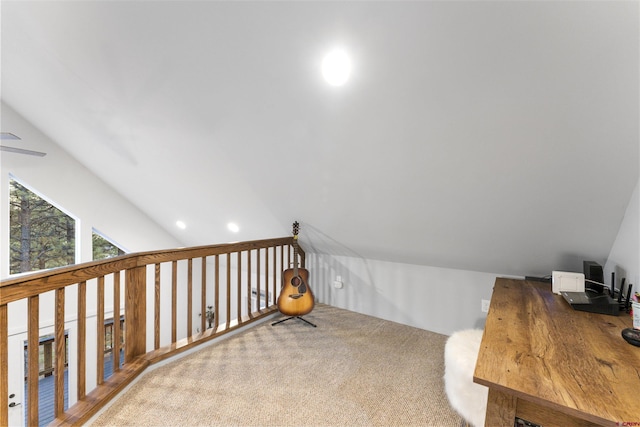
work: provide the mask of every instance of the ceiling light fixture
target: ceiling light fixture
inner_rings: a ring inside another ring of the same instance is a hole
[[[239,232],[239,226],[236,224],[232,222],[227,224],[228,229],[232,232],[235,233]]]
[[[341,86],[345,84],[349,77],[351,72],[351,62],[347,54],[342,49],[335,49],[328,53],[324,58],[322,64],[322,73],[326,81],[333,86]]]
[[[186,225],[183,221],[179,220],[177,221],[176,222],[176,226],[181,229],[186,229]]]

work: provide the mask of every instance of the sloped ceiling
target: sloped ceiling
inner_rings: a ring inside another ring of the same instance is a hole
[[[188,246],[287,235],[293,220],[302,221],[301,240],[307,250],[393,261],[508,274],[548,274],[552,269],[579,268],[582,259],[606,260],[638,178],[639,17],[638,2],[415,2],[45,1],[2,1],[2,99]],[[347,85],[337,88],[324,84],[319,70],[323,54],[338,44],[350,52],[354,70]],[[232,235],[225,227],[230,220],[238,223],[242,231]],[[185,231],[174,227],[178,218],[189,224]]]

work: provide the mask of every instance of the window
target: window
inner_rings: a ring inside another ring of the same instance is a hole
[[[98,260],[110,258],[126,254],[125,251],[110,241],[100,233],[94,229],[92,235],[93,260]]]
[[[10,274],[14,274],[75,264],[75,219],[71,217],[14,179],[10,179],[9,185],[10,209]]]

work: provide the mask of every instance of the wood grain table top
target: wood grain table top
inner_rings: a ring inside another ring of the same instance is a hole
[[[604,425],[626,425],[624,423],[640,423],[640,348],[628,344],[621,336],[621,330],[632,326],[630,315],[622,312],[619,317],[576,311],[560,295],[552,294],[550,283],[498,278],[495,284],[474,376],[475,382],[545,407],[585,420]]]

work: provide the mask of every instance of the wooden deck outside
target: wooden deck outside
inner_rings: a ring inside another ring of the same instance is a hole
[[[40,417],[38,426],[46,426],[54,420],[55,390],[55,383],[54,376],[48,376],[39,380],[39,411]],[[112,353],[108,353],[105,358],[104,376],[105,380],[113,374]],[[68,409],[68,369],[64,370],[64,410]],[[24,395],[25,397],[25,425],[28,425],[27,412],[28,399],[27,386],[27,382],[25,381]],[[120,351],[120,363],[124,363],[124,351]]]

